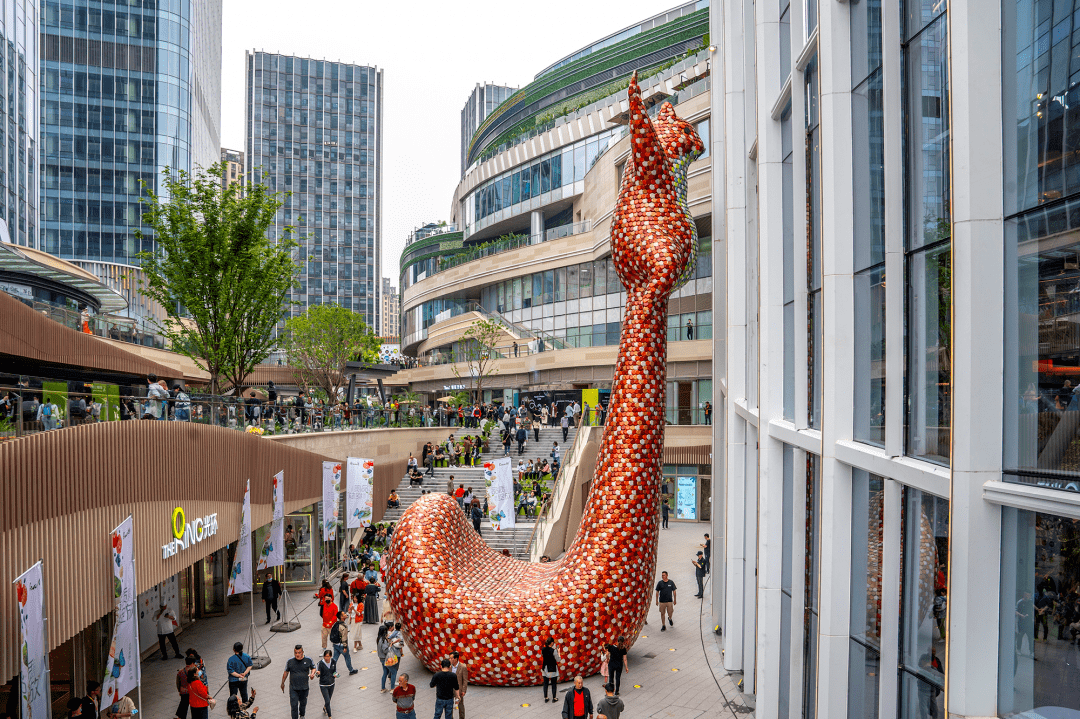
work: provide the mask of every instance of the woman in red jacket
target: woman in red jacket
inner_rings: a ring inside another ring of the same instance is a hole
[[[209,708],[217,702],[209,694],[207,687],[198,677],[197,667],[191,666],[187,668],[188,693],[192,719],[208,719]]]

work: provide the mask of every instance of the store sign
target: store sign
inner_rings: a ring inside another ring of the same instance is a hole
[[[162,546],[162,558],[164,559],[174,556],[178,551],[186,549],[217,533],[217,524],[216,513],[209,514],[202,518],[196,518],[191,522],[187,522],[182,507],[176,507],[173,511],[171,521],[171,529],[174,539]]]
[[[443,391],[465,390],[465,386],[461,384],[455,384],[453,385],[443,385]]]

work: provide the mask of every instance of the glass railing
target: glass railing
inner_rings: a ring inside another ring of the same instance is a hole
[[[205,394],[197,392],[170,393],[169,398],[153,399],[144,393],[137,395],[120,394],[118,386],[103,383],[95,384],[92,390],[70,390],[67,382],[34,378],[25,385],[0,385],[0,440],[99,422],[141,420],[175,421],[211,425],[263,435],[272,435],[369,429],[432,426],[438,419],[431,409],[405,403],[394,406],[372,406],[363,401],[348,406],[344,404],[333,405],[322,402],[299,404],[295,398],[279,399],[275,402]]]
[[[523,247],[563,238],[582,233],[587,232],[591,229],[591,221],[579,222],[549,229],[541,233],[529,235],[517,235],[499,239],[472,248],[445,258],[440,258],[438,266],[431,276],[469,262]]]
[[[136,320],[128,318],[118,318],[101,315],[90,315],[85,318],[87,326],[83,325],[84,317],[79,311],[45,302],[15,297],[34,310],[71,329],[119,341],[165,349],[165,340],[161,335],[136,328]]]
[[[668,425],[711,425],[712,417],[711,409],[708,413],[703,407],[695,408],[683,408],[667,407],[665,413],[665,420]]]

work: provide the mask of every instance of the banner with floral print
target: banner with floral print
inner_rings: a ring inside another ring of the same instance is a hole
[[[108,652],[108,658],[102,692],[101,706],[106,707],[116,702],[139,685],[141,678],[137,615],[137,598],[133,546],[133,520],[130,515],[111,533],[114,609],[116,614],[113,636]]]
[[[348,457],[347,462],[347,492],[346,497],[347,529],[365,528],[371,521],[373,514],[373,493],[374,461],[370,459]]]
[[[237,543],[232,569],[230,575],[227,596],[251,591],[252,587],[250,497],[250,479],[247,479],[242,509],[240,532]]]
[[[265,537],[258,562],[258,570],[283,565],[285,557],[284,546],[284,491],[283,482],[284,472],[282,471],[272,477],[272,489],[273,517],[270,530]]]
[[[323,462],[323,541],[329,542],[336,540],[336,530],[340,521],[339,512],[339,500],[341,488],[341,481],[342,467],[341,463],[329,462]]]
[[[501,457],[484,464],[484,477],[489,503],[489,518],[495,531],[500,531],[504,529],[512,529],[516,527],[516,515],[514,502],[513,477],[511,467],[511,459],[507,457]]]
[[[21,637],[20,661],[21,715],[27,719],[49,719],[51,702],[47,660],[48,654],[45,629],[42,566],[40,560],[15,581],[15,589],[18,603]]]

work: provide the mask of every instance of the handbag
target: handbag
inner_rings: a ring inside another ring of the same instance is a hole
[[[392,651],[389,651],[383,666],[392,667],[398,664],[399,660],[398,656]]]

